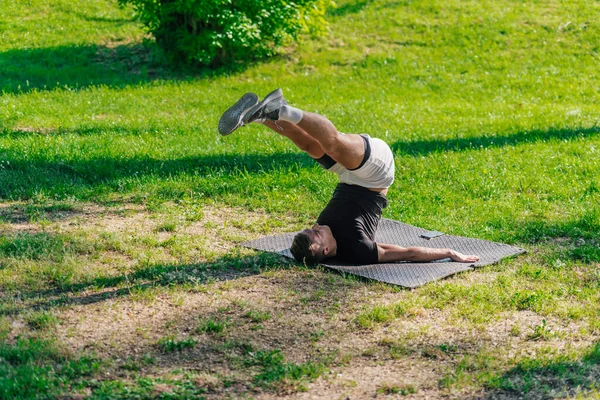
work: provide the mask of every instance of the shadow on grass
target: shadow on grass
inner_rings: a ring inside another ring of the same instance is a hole
[[[281,329],[280,322],[266,327],[262,323],[280,317],[253,307],[251,303],[238,303],[230,308],[211,311],[201,308],[186,311],[186,316],[193,313],[193,318],[174,317],[162,330],[162,338],[150,340],[144,333],[155,321],[135,321],[140,325],[136,332],[140,343],[123,343],[127,347],[120,348],[112,343],[90,342],[73,354],[60,351],[53,341],[35,337],[22,339],[17,337],[13,344],[0,342],[0,357],[6,362],[0,366],[0,397],[13,398],[20,395],[24,398],[64,398],[60,394],[84,388],[96,398],[156,398],[156,393],[168,383],[169,398],[205,398],[200,395],[209,392],[215,396],[257,393],[257,389],[278,393],[281,387],[286,392],[301,390],[303,382],[311,381],[326,372],[337,356],[337,351],[311,351],[315,341],[323,335],[315,335],[313,324],[292,325],[289,329]],[[40,303],[36,309],[47,309],[68,304],[90,304],[129,295],[134,299],[132,292],[158,284],[142,283],[130,288],[112,289],[109,295],[96,294]],[[302,282],[316,293],[307,307],[321,315],[329,302],[317,300],[333,291],[348,294],[344,282],[332,287],[331,283],[322,279],[316,282],[308,277]],[[284,353],[291,343],[309,354],[308,361],[299,363],[287,360]],[[98,346],[112,353],[107,359],[100,359],[94,351]],[[131,274],[128,280],[147,279],[146,275]],[[191,276],[196,283],[197,273],[188,273],[188,277],[182,283],[188,283]],[[220,379],[211,379],[211,385],[205,385],[205,379],[209,374]],[[264,268],[276,268],[267,260],[262,258]],[[235,376],[221,375],[224,366],[229,373],[235,372]],[[246,263],[247,258],[233,258],[235,262]],[[291,325],[284,318],[282,324]],[[166,274],[173,274],[174,270],[170,269]],[[124,281],[117,279],[109,284]],[[97,327],[98,332],[107,328]],[[244,274],[235,273],[237,278]]]
[[[498,233],[505,232],[505,234],[500,234],[500,240],[512,243],[528,243],[532,244],[559,239],[559,240],[576,241],[580,239],[589,239],[595,241],[600,240],[600,211],[596,210],[591,210],[587,214],[577,218],[572,218],[555,221],[548,221],[544,219],[533,219],[522,221],[506,219],[487,221],[486,225]]]
[[[95,157],[83,158],[84,154],[74,156],[79,158],[64,160],[50,159],[44,155],[30,156],[9,148],[0,154],[0,198],[27,199],[41,191],[47,194],[57,196],[74,196],[81,199],[96,195],[95,190],[101,187],[105,190],[122,192],[123,188],[123,180],[129,178],[140,180],[149,175],[162,180],[176,176],[186,176],[206,178],[224,176],[237,176],[260,175],[283,170],[290,172],[317,165],[306,155],[299,152],[264,154],[218,154],[172,159],[141,157],[124,158],[116,156],[112,157]],[[394,152],[406,156],[419,156],[437,152],[474,150],[556,140],[574,140],[600,134],[600,127],[584,129],[552,129],[544,131],[523,132],[501,136],[487,136],[459,139],[437,140],[426,140],[407,142],[398,141],[391,145]],[[219,196],[226,192],[244,190],[247,185],[229,185],[225,187],[222,182],[213,184],[204,179],[203,192],[208,196]],[[3,135],[19,137],[40,134],[34,132],[12,131],[4,129]],[[108,132],[118,134],[124,131],[131,132],[125,128],[115,127]],[[97,132],[94,128],[77,132],[83,135],[92,135]],[[128,183],[129,187],[136,184]]]
[[[131,297],[137,295],[143,298],[143,292],[154,287],[169,287],[175,285],[192,289],[215,282],[233,280],[250,276],[257,275],[266,270],[277,270],[294,265],[277,254],[261,252],[254,256],[241,256],[227,255],[210,262],[184,265],[178,264],[160,264],[141,267],[130,273],[111,276],[103,276],[85,280],[81,282],[70,283],[71,271],[65,269],[63,276],[58,267],[49,269],[53,276],[48,276],[42,270],[38,279],[46,279],[49,283],[50,288],[35,290],[20,289],[16,294],[20,300],[26,300],[26,303],[14,303],[5,295],[5,303],[0,302],[0,315],[17,315],[32,310],[49,310],[55,307],[74,305],[87,305],[124,297]],[[86,293],[89,289],[93,293]]]
[[[71,14],[79,19],[84,20],[88,22],[93,22],[112,23],[116,27],[131,23],[131,18],[114,18],[102,16],[91,15],[79,12],[74,11],[70,11],[70,15]]]
[[[144,157],[135,158],[101,157],[71,160],[49,160],[41,156],[37,158],[24,158],[22,154],[9,150],[0,155],[0,198],[27,199],[40,192],[55,195],[62,198],[74,196],[80,199],[92,198],[98,194],[96,190],[114,192],[120,192],[132,183],[123,183],[129,178],[142,180],[146,177],[171,180],[179,176],[193,177],[197,182],[191,185],[207,196],[218,196],[228,193],[252,189],[245,185],[230,185],[226,183],[233,178],[247,179],[249,175],[262,175],[281,170],[292,171],[317,166],[308,156],[302,153],[248,154],[220,154],[172,159],[163,159]]]
[[[26,309],[48,309],[59,305],[80,304],[89,304],[130,295],[134,292],[140,293],[149,288],[187,285],[192,287],[217,281],[232,280],[261,273],[266,270],[276,270],[297,264],[274,253],[257,251],[253,256],[226,255],[211,262],[192,264],[152,264],[139,266],[128,274],[84,278],[79,282],[72,282],[76,267],[72,264],[64,264],[65,260],[88,255],[101,250],[98,245],[59,233],[42,232],[0,235],[0,268],[4,268],[2,260],[12,259],[26,263],[35,263],[40,267],[27,279],[42,283],[23,284],[14,288],[20,299],[28,299]],[[515,222],[504,227],[518,243],[535,243],[557,239],[561,246],[555,250],[562,260],[571,260],[590,264],[600,262],[600,252],[597,247],[600,229],[600,211],[578,219],[549,223],[545,221]],[[0,315],[21,314],[24,308],[6,298],[3,306],[0,301]],[[362,282],[373,282],[368,279],[350,276],[354,280]],[[346,274],[327,269],[328,273]]]
[[[578,395],[584,395],[588,392],[593,391],[597,393],[599,389],[598,382],[600,382],[600,343],[596,343],[582,358],[575,360],[559,360],[552,362],[546,362],[533,359],[524,361],[514,368],[493,380],[492,388],[486,395],[477,398],[490,399],[512,399],[516,398],[537,399],[544,399],[570,397],[574,397]]]
[[[217,69],[206,68],[186,69],[167,64],[161,57],[157,46],[152,41],[141,44],[123,44],[111,46],[87,45],[60,46],[56,47],[11,50],[0,53],[0,92],[9,93],[25,93],[35,90],[52,90],[58,88],[73,90],[102,85],[121,87],[157,80],[182,80],[196,78],[204,78],[225,75],[246,69],[250,64],[244,62]]]
[[[73,204],[65,202],[54,202],[50,204],[0,204],[0,222],[12,224],[16,224],[41,221],[57,221],[73,217],[73,216],[81,213],[78,207]],[[86,210],[85,215],[90,215],[93,213]],[[0,229],[0,234],[4,229]],[[102,214],[106,214],[104,211]],[[1,235],[0,238],[1,243]]]
[[[407,141],[397,141],[390,146],[395,153],[414,156],[424,156],[432,153],[447,152],[455,152],[469,150],[476,150],[484,148],[495,148],[525,144],[558,140],[574,140],[594,136],[600,134],[600,127],[592,127],[594,128],[572,129],[558,129],[538,130],[522,132],[506,135],[482,136],[465,138]]]

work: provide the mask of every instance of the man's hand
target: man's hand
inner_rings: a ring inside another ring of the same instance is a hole
[[[453,261],[464,262],[474,262],[479,261],[480,257],[473,255],[465,255],[456,251],[452,250],[451,251],[450,257]]]

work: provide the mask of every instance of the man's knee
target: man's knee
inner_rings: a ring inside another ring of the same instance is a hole
[[[311,144],[303,141],[296,141],[298,142],[294,142],[294,143],[298,149],[304,152],[309,153],[311,148]]]

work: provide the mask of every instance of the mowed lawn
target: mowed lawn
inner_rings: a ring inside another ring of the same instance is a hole
[[[157,50],[129,9],[120,9],[115,1],[0,0],[0,399],[41,398],[216,398],[292,399],[433,398],[600,398],[600,3],[596,1],[439,1],[341,0],[328,14],[329,34],[307,39],[282,55],[263,62],[192,71],[161,64]],[[365,133],[387,140],[396,155],[396,178],[383,216],[429,229],[516,245],[527,250],[525,255],[409,290],[303,266],[236,246],[241,241],[300,229],[315,221],[337,181],[284,139],[256,124],[222,138],[215,127],[222,112],[248,90],[263,95],[281,86],[290,104],[328,116],[342,132]]]

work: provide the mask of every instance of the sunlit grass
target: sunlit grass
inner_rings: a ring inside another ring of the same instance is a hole
[[[281,298],[293,298],[304,312],[327,313],[333,321],[341,311],[333,287],[363,286],[376,293],[394,293],[393,302],[358,304],[347,325],[368,335],[436,311],[444,312],[448,326],[483,331],[510,314],[527,313],[540,318],[532,326],[509,326],[509,335],[522,346],[570,339],[593,340],[600,330],[598,272],[600,232],[600,91],[598,2],[433,1],[342,1],[327,15],[332,27],[326,38],[308,39],[282,56],[238,69],[187,71],[163,64],[129,9],[119,9],[113,1],[69,2],[63,0],[15,2],[0,0],[0,296],[0,350],[5,378],[0,380],[0,396],[11,396],[29,386],[23,397],[62,395],[73,384],[89,388],[97,398],[148,396],[166,385],[176,399],[245,382],[266,390],[297,389],[330,370],[331,359],[292,363],[278,349],[235,345],[243,326],[270,334],[279,316],[238,298],[238,314],[200,315],[185,340],[168,329],[154,344],[165,353],[197,350],[199,337],[209,337],[234,369],[254,368],[248,377],[212,376],[209,388],[194,386],[196,374],[157,378],[140,375],[89,384],[85,378],[98,372],[99,360],[61,353],[46,337],[61,327],[55,310],[72,306],[68,294],[111,290],[145,308],[167,293],[180,308],[186,291],[208,293],[218,277],[248,272],[275,279],[277,270],[289,267],[273,256],[230,249],[245,236],[299,228],[313,221],[328,199],[337,181],[288,142],[257,124],[220,138],[215,128],[221,112],[248,90],[263,95],[280,86],[291,104],[327,115],[344,132],[368,133],[388,141],[396,156],[396,177],[384,216],[442,232],[516,244],[529,250],[528,255],[474,272],[481,280],[459,276],[407,292],[341,277],[306,292],[289,289]],[[544,376],[550,374],[551,385],[563,388],[569,379],[593,394],[598,346],[562,355],[502,358],[504,349],[472,348],[460,355],[449,342],[420,348],[427,326],[419,333],[380,342],[386,356],[398,361],[407,357],[445,360],[448,370],[438,377],[440,390],[490,390],[525,397],[532,393],[545,397]],[[421,389],[410,384],[390,382],[377,387],[381,394],[413,394]],[[95,221],[120,216],[123,229],[88,225],[93,212]],[[329,327],[307,327],[306,335],[316,347]],[[122,370],[137,373],[148,365],[142,358],[124,361]],[[235,218],[216,220],[211,211],[223,207],[235,209]],[[16,339],[9,333],[21,323],[33,339]],[[257,222],[246,219],[255,210],[266,216]],[[560,327],[577,323],[578,332],[564,333]],[[132,217],[145,212],[145,224]],[[364,356],[376,350],[358,349]]]

